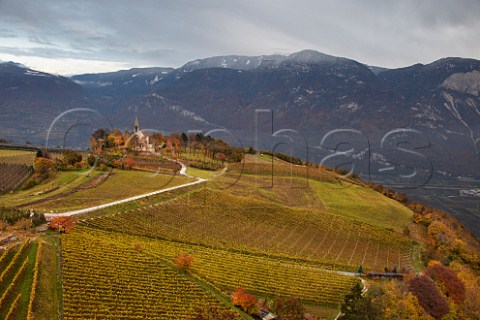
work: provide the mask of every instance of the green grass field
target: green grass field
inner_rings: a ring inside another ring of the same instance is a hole
[[[218,177],[208,184],[213,189],[220,188],[233,195],[239,195],[253,199],[264,200],[297,208],[306,208],[325,211],[329,213],[353,219],[383,228],[390,228],[397,232],[401,232],[411,221],[413,212],[397,201],[388,198],[375,191],[356,184],[339,180],[335,181],[331,177],[332,173],[326,173],[324,178],[315,173],[314,169],[310,171],[312,177],[308,179],[294,175],[271,175],[263,173],[256,175],[251,174],[252,170],[246,170],[240,175],[229,173]]]
[[[350,184],[341,186],[332,185],[316,181],[311,181],[310,186],[319,197],[331,213],[350,218],[373,225],[386,228],[391,228],[398,232],[403,231],[404,227],[410,223],[413,215],[413,212],[400,203],[396,201],[383,196],[376,191],[359,186]]]

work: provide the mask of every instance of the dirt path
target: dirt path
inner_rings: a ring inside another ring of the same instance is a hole
[[[70,190],[41,199],[30,202],[16,206],[16,208],[23,208],[27,207],[42,204],[54,200],[56,200],[74,193],[87,189],[98,186],[107,180],[110,176],[112,172],[108,172],[95,177],[88,181],[83,183],[80,185]]]
[[[82,209],[60,213],[50,214],[44,214],[47,220],[51,219],[55,217],[64,216],[72,216],[76,215],[90,212],[113,206],[124,203],[136,200],[170,191],[195,185],[207,181],[207,179],[197,177],[198,180],[173,187],[162,189],[148,193],[119,200],[100,205],[90,207]],[[186,174],[186,166],[182,163],[178,162],[183,166],[179,174],[183,176],[192,177]]]

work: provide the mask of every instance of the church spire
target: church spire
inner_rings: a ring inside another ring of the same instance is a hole
[[[138,116],[135,116],[134,125],[134,133],[137,133],[139,130],[139,125]]]

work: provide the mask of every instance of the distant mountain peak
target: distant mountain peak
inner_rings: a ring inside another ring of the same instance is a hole
[[[262,68],[267,67],[276,66],[284,62],[294,62],[308,64],[334,63],[342,61],[353,61],[346,58],[333,56],[309,49],[286,55],[276,54],[268,55],[250,56],[234,55],[216,56],[194,60],[187,63],[180,68],[183,73],[201,69],[214,68],[224,68],[240,70],[252,70],[258,67]]]
[[[376,75],[377,75],[385,71],[391,70],[388,68],[376,66],[372,66],[364,64],[367,68],[368,68]]]
[[[240,70],[249,70],[254,69],[262,64],[262,61],[267,60],[273,60],[284,59],[286,56],[278,55],[269,55],[253,56],[231,55],[227,55],[225,56],[217,56],[194,60],[187,63],[180,68],[184,72],[189,72],[200,69],[213,68],[224,68]]]
[[[22,64],[10,61],[6,62],[0,62],[1,71],[13,74],[41,77],[56,77],[58,76],[54,75],[48,73],[35,70],[31,69],[26,66]]]
[[[28,67],[20,63],[15,62],[11,61],[1,61],[0,64],[7,65],[15,66],[18,67],[26,69],[28,69]]]
[[[308,49],[307,50],[303,50],[295,53],[290,54],[287,58],[287,60],[292,60],[298,62],[306,63],[310,64],[314,63],[335,62],[343,58],[338,57],[322,53],[314,50]]]

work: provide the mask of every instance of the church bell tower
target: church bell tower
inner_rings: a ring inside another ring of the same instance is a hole
[[[138,118],[136,115],[134,122],[134,133],[138,133],[139,131],[139,123]]]

